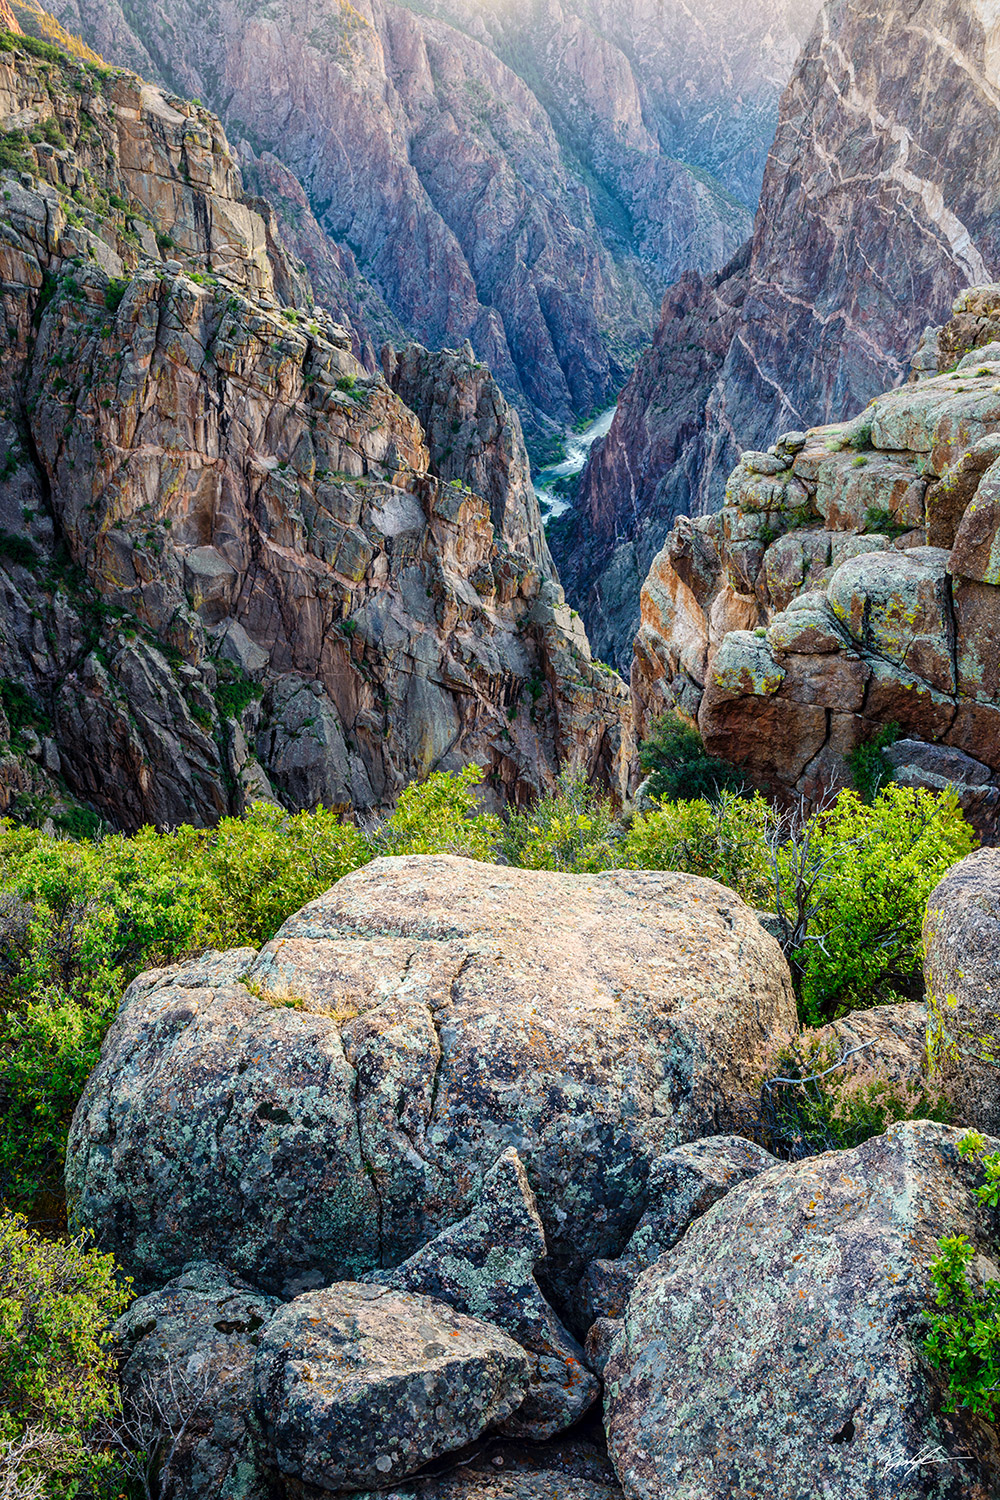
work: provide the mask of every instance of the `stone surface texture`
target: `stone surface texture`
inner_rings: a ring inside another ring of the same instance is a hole
[[[278,1473],[328,1492],[387,1485],[414,1472],[441,1455],[461,1448],[517,1409],[527,1385],[530,1362],[522,1349],[498,1330],[460,1314],[431,1297],[353,1283],[340,1283],[299,1296],[278,1312],[263,1331],[255,1365],[256,1415]]]
[[[902,784],[940,789],[953,784],[981,835],[995,837],[1000,799],[1000,677],[993,643],[1000,628],[1000,577],[990,559],[1000,527],[992,493],[1000,481],[1000,364],[987,362],[977,346],[990,341],[1000,307],[1000,287],[963,292],[937,339],[945,359],[972,352],[972,362],[950,374],[927,370],[901,388],[880,395],[850,422],[786,434],[765,452],[745,452],[727,485],[725,505],[716,515],[677,521],[644,583],[632,671],[633,701],[640,736],[660,713],[675,706],[697,720],[709,749],[744,768],[752,780],[776,793],[813,797],[851,782],[845,757],[889,722],[898,724],[903,738],[888,751],[889,766]]]
[[[8,51],[0,59],[0,126],[56,135],[21,146],[24,172],[4,169],[0,223],[0,308],[7,352],[0,384],[0,677],[25,689],[31,709],[10,740],[0,806],[5,811],[39,776],[117,825],[210,823],[260,797],[294,807],[388,808],[406,780],[478,760],[495,804],[552,785],[561,762],[624,790],[631,752],[625,685],[595,664],[550,566],[517,418],[486,371],[459,355],[403,354],[407,394],[428,414],[438,470],[419,419],[381,376],[363,366],[360,340],[314,303],[307,274],[284,248],[276,213],[242,188],[239,165],[215,116],[131,75],[68,57],[63,65]],[[445,456],[443,416],[458,427]]]
[[[797,1029],[789,973],[780,949],[738,897],[711,881],[674,873],[618,872],[589,876],[522,871],[443,856],[381,859],[350,875],[293,917],[250,965],[245,953],[143,976],[130,987],[73,1121],[66,1186],[73,1213],[146,1284],[162,1283],[196,1253],[216,1258],[256,1284],[288,1294],[399,1263],[478,1205],[485,1175],[511,1146],[516,1149],[535,1197],[550,1256],[537,1270],[544,1292],[564,1307],[588,1260],[618,1255],[646,1207],[649,1165],[675,1145],[698,1136],[718,1105],[749,1092],[773,1036]]]
[[[114,1339],[121,1363],[121,1390],[128,1411],[151,1431],[159,1421],[178,1438],[158,1480],[161,1500],[268,1500],[270,1489],[253,1422],[253,1362],[264,1329],[280,1305],[277,1299],[261,1294],[212,1263],[194,1261],[159,1291],[137,1299],[114,1327]]]
[[[930,1014],[929,1028],[947,1090],[960,1117],[968,1124],[1000,1134],[1000,850],[983,848],[956,865],[930,895],[924,927],[925,974]]]
[[[940,1235],[965,1232],[980,1251],[976,1274],[996,1275],[997,1223],[971,1192],[982,1173],[957,1153],[961,1131],[924,1122],[907,1122],[857,1148],[775,1167],[736,1187],[691,1226],[679,1244],[639,1280],[605,1371],[609,1451],[629,1500],[745,1500],[764,1493],[781,1500],[828,1492],[846,1500],[932,1500],[986,1500],[997,1493],[1000,1461],[995,1435],[975,1418],[944,1413],[940,1394],[919,1351],[921,1311],[933,1301],[929,1269]]]
[[[723,504],[726,478],[744,450],[762,450],[778,431],[845,419],[886,388],[907,379],[911,353],[926,325],[942,323],[961,288],[990,281],[1000,270],[1000,141],[994,127],[999,74],[993,7],[956,0],[911,0],[874,5],[868,0],[833,0],[824,6],[785,91],[751,241],[720,275],[682,281],[665,295],[657,336],[623,393],[610,434],[593,452],[579,492],[577,520],[556,548],[556,560],[598,655],[625,668],[637,622],[636,594],[674,518],[709,513]],[[931,337],[923,355],[933,368],[952,369],[955,357],[938,361]]]
[[[395,1289],[425,1293],[505,1331],[534,1357],[530,1386],[524,1401],[506,1424],[506,1431],[528,1438],[547,1439],[577,1422],[599,1397],[599,1384],[585,1366],[583,1352],[542,1296],[534,1272],[547,1253],[544,1232],[531,1189],[515,1149],[506,1150],[483,1179],[479,1205],[467,1218],[448,1228],[394,1270],[372,1273],[370,1280]]]
[[[593,1319],[622,1317],[637,1279],[679,1241],[690,1224],[735,1185],[777,1165],[777,1159],[757,1144],[738,1136],[715,1136],[678,1146],[653,1163],[648,1177],[647,1208],[620,1257],[614,1260],[595,1260],[588,1266],[582,1290],[587,1309]]]

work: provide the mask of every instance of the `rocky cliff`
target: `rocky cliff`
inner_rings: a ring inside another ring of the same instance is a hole
[[[458,346],[467,338],[518,407],[537,452],[564,425],[612,399],[653,329],[655,302],[667,283],[690,265],[708,271],[724,262],[747,234],[778,93],[792,66],[796,38],[816,0],[755,0],[747,27],[729,14],[718,32],[685,6],[672,5],[666,30],[661,11],[624,3],[613,20],[542,3],[401,5],[388,0],[281,0],[281,5],[175,4],[168,14],[145,0],[122,8],[116,0],[62,0],[59,16],[106,54],[218,109],[232,137],[279,157],[298,178],[323,229],[346,248],[410,334],[429,347]],[[714,64],[720,48],[735,63],[721,74]]]
[[[1000,615],[1000,287],[986,286],[961,294],[950,322],[924,336],[910,382],[875,399],[853,422],[787,434],[766,452],[746,452],[728,483],[724,508],[716,515],[678,520],[643,587],[632,679],[639,729],[674,705],[697,719],[710,750],[744,767],[751,779],[782,795],[819,796],[850,781],[845,757],[889,723],[897,725],[899,740],[886,754],[900,781],[937,787],[955,783],[983,831],[994,831],[1000,790],[1000,682],[995,645]]]
[[[1000,250],[997,22],[991,5],[943,0],[873,6],[865,0],[829,0],[785,92],[751,245],[722,278],[685,282],[667,295],[653,348],[623,395],[611,433],[583,476],[575,531],[556,553],[600,653],[620,661],[635,625],[633,582],[644,578],[653,548],[677,514],[702,514],[721,505],[725,480],[743,448],[760,449],[782,426],[801,428],[846,417],[905,375],[908,357],[925,323],[941,321],[963,285],[991,279]],[[583,566],[569,562],[584,536],[589,540]]]
[[[413,776],[479,759],[495,798],[520,798],[551,781],[563,759],[620,787],[629,751],[623,684],[591,663],[586,640],[550,571],[517,422],[487,374],[456,357],[405,352],[406,393],[425,413],[440,473],[417,414],[355,358],[350,335],[314,302],[305,268],[285,251],[276,215],[243,191],[237,162],[215,116],[137,78],[0,37],[0,281],[7,356],[1,376],[0,675],[9,742],[4,797],[43,811],[45,796],[69,792],[120,826],[210,820],[261,795],[295,806],[384,807]],[[447,459],[434,411],[458,425]],[[484,474],[484,452],[492,458],[488,495],[469,487]]]

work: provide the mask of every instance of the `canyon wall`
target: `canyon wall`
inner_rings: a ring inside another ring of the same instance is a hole
[[[630,770],[628,694],[616,676],[592,664],[584,631],[565,604],[545,547],[519,426],[492,379],[464,355],[404,349],[396,382],[423,414],[428,429],[383,377],[358,362],[350,334],[316,303],[304,265],[286,252],[276,214],[243,190],[238,161],[214,115],[137,78],[60,54],[32,55],[6,36],[0,49],[0,304],[7,354],[0,380],[0,741],[0,805],[37,818],[61,800],[81,801],[117,826],[210,821],[259,797],[294,807],[387,808],[407,780],[477,760],[485,770],[490,801],[521,800],[550,785],[565,763],[621,794]]]
[[[721,506],[727,476],[744,449],[759,449],[784,427],[802,428],[844,417],[905,376],[909,355],[925,324],[941,322],[962,286],[991,279],[1000,257],[1000,83],[997,18],[991,6],[947,0],[911,0],[905,5],[876,5],[867,0],[829,0],[785,92],[751,244],[722,277],[688,278],[666,296],[655,341],[623,394],[612,430],[584,473],[574,522],[556,543],[556,559],[600,654],[624,662],[636,623],[635,590],[675,516],[704,514]]]
[[[813,0],[755,0],[749,18],[729,16],[718,33],[685,6],[671,5],[668,20],[638,4],[621,5],[611,18],[535,3],[481,6],[457,1],[412,9],[389,0],[292,0],[246,6],[227,0],[159,7],[142,0],[122,8],[116,0],[62,0],[59,17],[108,56],[218,109],[232,138],[280,159],[298,179],[323,230],[354,257],[361,274],[412,337],[430,347],[456,347],[467,338],[518,409],[535,454],[544,454],[569,422],[611,402],[649,338],[662,288],[689,266],[708,272],[726,261],[748,233],[776,103]],[[720,50],[735,62],[721,71],[708,65]],[[712,94],[699,114],[699,89]]]
[[[940,789],[955,784],[981,833],[995,838],[1000,797],[1000,685],[996,646],[1000,624],[1000,286],[986,285],[960,294],[948,323],[924,336],[909,382],[879,396],[849,422],[787,433],[766,451],[745,451],[726,488],[726,503],[717,514],[677,521],[644,584],[632,672],[637,727],[642,734],[663,711],[676,708],[698,721],[708,749],[743,768],[752,782],[783,798],[816,800],[853,781],[847,757],[890,725],[896,741],[884,753],[898,781]]]

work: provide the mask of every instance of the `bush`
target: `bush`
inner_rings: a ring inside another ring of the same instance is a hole
[[[843,791],[829,809],[819,812],[778,852],[777,869],[781,887],[776,905],[795,937],[788,950],[797,982],[802,1019],[812,1026],[856,1008],[922,995],[922,924],[928,896],[947,870],[975,848],[976,838],[952,792],[937,793],[889,784],[866,806],[856,792]]]
[[[618,851],[621,834],[608,800],[600,796],[580,777],[564,772],[560,778],[557,792],[538,799],[529,811],[509,813],[500,846],[507,863],[525,868],[589,873],[608,869],[620,863]]]
[[[742,778],[730,763],[708,755],[698,730],[678,713],[670,711],[652,726],[650,736],[640,747],[640,764],[648,779],[647,794],[654,800],[693,800],[716,797],[724,790],[736,791],[742,786]]]
[[[977,1250],[964,1235],[951,1235],[938,1240],[939,1255],[931,1262],[931,1276],[935,1289],[935,1301],[939,1311],[925,1315],[928,1332],[921,1345],[932,1365],[947,1376],[948,1409],[955,1412],[961,1407],[994,1422],[1000,1420],[1000,1281],[987,1277],[974,1284],[969,1275]],[[1000,1154],[985,1154],[985,1140],[977,1132],[968,1132],[958,1148],[965,1157],[980,1158],[985,1180],[974,1191],[980,1201],[995,1209],[1000,1203]]]
[[[846,758],[855,788],[864,801],[870,804],[883,785],[892,779],[892,769],[884,753],[886,749],[898,741],[901,736],[900,726],[894,722],[885,725],[868,741],[856,747]]]
[[[774,891],[769,860],[768,833],[775,819],[769,803],[758,794],[745,799],[729,791],[721,791],[715,801],[664,802],[655,810],[635,817],[623,841],[620,863],[631,868],[678,870],[719,881],[734,890],[751,905],[771,909],[774,904]]]
[[[773,1057],[761,1091],[761,1118],[767,1133],[766,1145],[778,1156],[794,1160],[832,1149],[849,1149],[885,1132],[889,1125],[901,1120],[928,1119],[946,1123],[951,1114],[943,1093],[930,1083],[903,1082],[891,1079],[877,1061],[867,1061],[865,1051],[846,1049],[836,1041],[805,1037],[780,1048]]]
[[[115,1417],[119,1401],[114,1360],[109,1343],[109,1326],[131,1301],[130,1285],[117,1277],[113,1259],[94,1250],[82,1239],[56,1243],[34,1236],[20,1217],[0,1210],[0,1418],[0,1481],[8,1480],[3,1491],[16,1496],[22,1479],[42,1476],[45,1494],[65,1500],[84,1491],[94,1494],[115,1463],[93,1443],[94,1430]]]
[[[435,772],[424,783],[412,783],[401,792],[394,815],[368,836],[369,856],[448,853],[483,861],[492,861],[503,831],[499,818],[480,812],[474,789],[482,783],[482,770],[471,764],[457,773]]]

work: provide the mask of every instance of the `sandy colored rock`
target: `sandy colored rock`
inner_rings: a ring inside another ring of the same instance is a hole
[[[929,1003],[929,1034],[942,1070],[942,1081],[962,1122],[990,1131],[1000,1131],[1000,1093],[997,1086],[1000,1045],[1000,851],[982,848],[954,866],[929,896],[924,927],[925,959],[924,973]]]
[[[329,1491],[387,1485],[414,1472],[433,1459],[462,1447],[517,1409],[527,1385],[530,1361],[518,1345],[497,1330],[462,1315],[435,1299],[357,1283],[338,1283],[320,1291],[305,1293],[280,1310],[263,1331],[255,1363],[255,1411],[277,1473]]]
[[[961,1131],[917,1121],[898,1125],[850,1152],[837,1152],[774,1168],[730,1190],[638,1284],[605,1373],[608,1445],[625,1492],[635,1500],[745,1500],[765,1492],[776,1500],[796,1500],[821,1488],[849,1500],[869,1500],[873,1494],[909,1500],[989,1500],[1000,1477],[1000,1451],[988,1426],[970,1417],[942,1413],[939,1392],[919,1351],[919,1312],[933,1301],[929,1267],[941,1235],[965,1231],[995,1275],[995,1226],[972,1192],[979,1170],[956,1153]],[[933,1467],[912,1462],[930,1446],[942,1457]]]
[[[196,1246],[266,1288],[293,1291],[398,1263],[475,1208],[485,1175],[513,1144],[535,1195],[550,1255],[541,1272],[546,1294],[569,1293],[588,1259],[618,1254],[645,1208],[648,1165],[670,1147],[699,1135],[720,1098],[745,1093],[773,1035],[796,1027],[787,963],[750,908],[716,883],[669,872],[614,872],[593,876],[524,871],[441,856],[382,859],[354,873],[290,920],[250,967],[167,970],[132,985],[75,1115],[66,1182],[73,1213],[146,1282],[174,1275]]]

